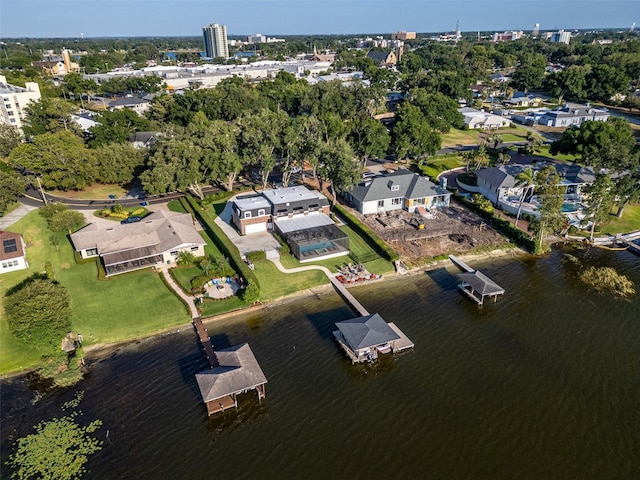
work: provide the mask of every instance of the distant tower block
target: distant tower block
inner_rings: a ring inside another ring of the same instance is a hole
[[[461,38],[460,26],[459,25],[459,20],[457,20],[456,23],[456,38],[459,39]]]
[[[537,38],[539,35],[539,25],[540,24],[536,23],[532,31],[532,37]]]
[[[630,32],[634,32],[636,24],[637,23],[633,22],[630,28]]]

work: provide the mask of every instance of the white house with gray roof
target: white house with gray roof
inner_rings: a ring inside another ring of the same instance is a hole
[[[450,202],[450,193],[445,189],[431,182],[427,177],[423,177],[406,169],[400,169],[393,173],[377,176],[344,192],[343,195],[357,211],[365,215],[370,214],[381,213],[403,209],[413,213],[420,206],[428,209],[435,208],[448,207]]]
[[[101,223],[92,223],[71,235],[71,239],[75,249],[81,254],[82,258],[100,257],[104,265],[107,276],[123,273],[160,264],[171,264],[176,262],[180,252],[189,252],[196,256],[204,256],[204,247],[206,243],[195,228],[191,215],[164,210],[160,210],[150,214],[138,223],[122,224],[116,223],[112,225]]]
[[[561,108],[554,110],[550,110],[543,113],[538,120],[539,125],[554,127],[566,127],[574,125],[579,126],[585,121],[606,121],[610,116],[608,111],[585,105],[573,104],[568,104]]]

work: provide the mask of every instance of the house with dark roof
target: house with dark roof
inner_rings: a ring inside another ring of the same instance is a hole
[[[12,232],[0,231],[0,274],[25,269],[29,266],[26,260],[26,247],[23,238],[20,234]]]
[[[190,214],[183,214],[166,210],[160,210],[152,213],[139,222],[127,224],[115,224],[92,223],[70,235],[73,245],[83,258],[100,257],[108,276],[162,264],[172,264],[176,262],[180,252],[189,252],[196,256],[204,256],[204,247],[206,243],[195,228]]]
[[[310,190],[303,186],[269,189],[256,194],[236,197],[233,201],[232,218],[233,223],[243,235],[273,230],[284,238],[295,257],[302,262],[345,255],[349,254],[349,245],[348,236],[338,228],[329,216],[330,208],[328,199],[319,192]]]
[[[150,105],[150,101],[146,99],[134,97],[125,97],[110,101],[108,105],[109,110],[116,110],[129,109],[135,111],[138,115],[142,115],[148,110]]]
[[[450,194],[446,189],[435,184],[428,179],[406,169],[400,169],[395,172],[373,177],[365,182],[343,192],[343,196],[356,210],[365,215],[386,212],[403,209],[412,212],[421,207],[427,209],[448,207],[450,202]]]
[[[132,143],[133,147],[139,149],[143,149],[151,147],[157,140],[161,134],[158,132],[148,131],[150,132],[137,132],[129,136],[129,142]]]
[[[509,164],[498,167],[484,168],[476,171],[478,191],[485,197],[500,208],[504,208],[504,202],[510,202],[520,197],[524,192],[524,185],[518,185],[517,177],[523,170],[532,168],[535,172],[543,168],[547,164],[541,163],[536,165]],[[560,185],[565,188],[564,195],[577,197],[581,196],[584,187],[593,183],[596,177],[593,168],[589,166],[582,166],[575,163],[571,164],[563,163],[554,163],[553,165],[561,179]]]
[[[367,57],[372,59],[379,66],[391,66],[396,65],[397,61],[396,53],[392,50],[384,51],[378,51],[372,50],[367,53]]]

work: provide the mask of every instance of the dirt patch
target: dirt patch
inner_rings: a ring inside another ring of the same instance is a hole
[[[452,203],[450,207],[437,210],[424,216],[416,212],[397,211],[380,214],[364,216],[357,214],[363,222],[400,254],[401,258],[410,261],[428,257],[433,257],[453,253],[465,253],[480,248],[493,247],[497,248],[505,243],[504,237],[486,223],[484,219],[460,205]]]

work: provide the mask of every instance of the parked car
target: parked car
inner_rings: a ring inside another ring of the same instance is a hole
[[[131,216],[121,221],[121,224],[126,224],[138,222],[142,220],[142,218],[137,216]]]

